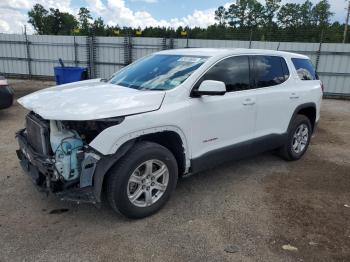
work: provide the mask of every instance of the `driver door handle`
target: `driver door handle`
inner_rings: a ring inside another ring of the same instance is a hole
[[[248,98],[243,101],[243,105],[247,106],[250,105],[254,105],[255,103],[255,101],[253,99],[249,98]]]
[[[295,93],[291,93],[290,98],[291,99],[297,99],[300,97]]]

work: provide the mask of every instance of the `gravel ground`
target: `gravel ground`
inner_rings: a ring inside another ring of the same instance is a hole
[[[112,212],[106,203],[99,210],[91,205],[79,205],[60,201],[53,196],[42,195],[33,186],[28,178],[24,176],[15,155],[17,144],[14,138],[15,131],[23,127],[26,111],[16,103],[9,109],[0,111],[0,261],[350,261],[350,101],[324,100],[319,128],[305,157],[298,162],[286,162],[271,153],[264,154],[245,160],[224,165],[218,168],[180,180],[172,198],[161,211],[149,218],[134,221],[126,219]],[[18,97],[53,84],[48,82],[18,80],[11,81]],[[284,250],[283,245],[290,245],[298,250]],[[67,209],[61,213],[51,212],[60,209]]]

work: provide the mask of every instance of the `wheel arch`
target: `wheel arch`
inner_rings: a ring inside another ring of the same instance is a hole
[[[312,131],[314,131],[316,123],[316,115],[317,113],[316,108],[316,104],[312,102],[308,103],[305,103],[298,106],[296,108],[294,111],[289,124],[288,129],[289,131],[291,126],[291,125],[297,114],[298,115],[305,115],[310,121],[312,127]]]
[[[163,131],[155,133],[146,134],[141,136],[137,138],[137,141],[148,141],[156,143],[161,145],[167,148],[174,156],[177,162],[179,170],[179,175],[186,173],[189,167],[187,167],[186,162],[186,150],[184,146],[183,141],[180,135],[176,132],[167,130],[168,131]]]

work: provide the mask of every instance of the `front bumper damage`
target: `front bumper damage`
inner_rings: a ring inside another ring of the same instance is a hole
[[[53,156],[38,154],[28,142],[24,128],[15,134],[19,144],[19,150],[16,151],[18,157],[21,165],[24,171],[32,180],[34,184],[41,192],[52,193],[54,194],[62,200],[74,201],[80,203],[91,203],[96,204],[100,202],[100,198],[102,183],[101,183],[101,188],[95,188],[94,183],[94,176],[99,159],[98,157],[94,157],[90,154],[85,154],[82,164],[81,175],[77,180],[69,181],[61,181],[54,178],[55,160]],[[102,177],[103,180],[104,173]]]

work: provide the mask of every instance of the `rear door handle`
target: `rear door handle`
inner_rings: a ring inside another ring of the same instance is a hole
[[[255,103],[255,101],[253,99],[249,98],[248,98],[244,100],[243,105],[254,105]]]
[[[295,93],[291,93],[290,98],[291,99],[297,99],[300,97]]]

